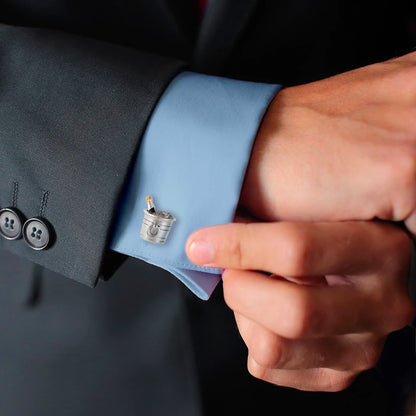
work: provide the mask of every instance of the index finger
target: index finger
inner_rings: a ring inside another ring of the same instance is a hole
[[[391,224],[378,222],[309,223],[296,223],[280,222],[276,223],[232,224],[209,227],[198,231],[191,235],[186,246],[188,257],[195,263],[203,266],[247,270],[262,270],[289,277],[314,275],[370,273],[380,268],[380,262],[385,266],[390,259],[393,268],[402,263],[407,266],[403,259],[410,258],[410,240],[404,231]]]

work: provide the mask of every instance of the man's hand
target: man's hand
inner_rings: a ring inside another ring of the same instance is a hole
[[[411,248],[410,240],[404,231],[390,224],[375,222],[300,224],[302,223],[231,224],[206,228],[193,233],[187,242],[187,255],[196,264],[227,269],[223,275],[224,293],[227,304],[234,311],[240,332],[249,350],[248,367],[252,375],[272,383],[304,390],[337,391],[346,388],[359,373],[374,366],[378,360],[387,334],[408,324],[413,317],[413,305],[408,295],[406,282]],[[251,270],[261,270],[273,273],[271,276]]]
[[[355,70],[324,80],[300,86],[285,89],[278,93],[267,111],[254,146],[241,198],[241,204],[257,217],[268,220],[310,221],[367,220],[376,218],[395,221],[405,221],[410,231],[416,236],[416,52],[402,57]]]

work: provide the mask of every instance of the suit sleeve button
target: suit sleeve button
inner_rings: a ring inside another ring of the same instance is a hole
[[[52,230],[50,226],[46,220],[42,218],[37,217],[31,218],[26,221],[23,226],[23,237],[25,241],[29,247],[35,250],[43,250],[47,248],[51,245],[51,238]]]
[[[4,208],[0,210],[0,235],[8,240],[16,240],[22,237],[22,225],[24,221],[23,216],[19,211],[14,208]]]

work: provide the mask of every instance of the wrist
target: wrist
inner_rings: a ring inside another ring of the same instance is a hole
[[[279,123],[279,115],[285,102],[285,95],[284,91],[280,91],[274,96],[267,109],[258,130],[255,138],[240,197],[239,207],[257,217],[266,220],[279,220],[276,216],[276,198],[272,198],[276,184],[273,179],[278,176],[270,164],[271,160],[271,154],[275,152],[276,142],[275,138]]]

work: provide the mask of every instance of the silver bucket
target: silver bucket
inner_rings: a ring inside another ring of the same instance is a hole
[[[140,236],[142,239],[152,243],[159,244],[164,244],[168,236],[174,222],[176,220],[169,212],[156,210],[154,214],[145,209],[144,212],[144,216],[141,227]]]

